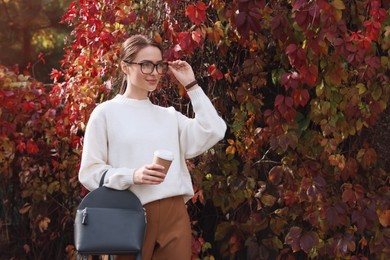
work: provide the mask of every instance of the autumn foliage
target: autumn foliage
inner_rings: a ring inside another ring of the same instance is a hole
[[[131,34],[142,33],[154,38],[165,47],[166,60],[183,59],[190,61],[202,86],[229,126],[225,140],[197,159],[188,162],[193,177],[196,193],[189,206],[193,227],[193,257],[203,259],[296,259],[315,258],[384,259],[390,256],[390,195],[388,174],[370,141],[362,136],[365,130],[373,127],[389,101],[390,16],[388,1],[297,0],[289,1],[242,0],[230,1],[153,1],[79,0],[70,5],[62,20],[74,29],[68,39],[61,70],[53,70],[51,76],[55,85],[48,91],[32,79],[0,67],[1,101],[0,141],[2,145],[0,160],[2,171],[1,192],[7,195],[7,211],[2,212],[0,221],[19,221],[25,229],[14,229],[29,235],[23,243],[25,254],[50,259],[68,254],[72,258],[72,238],[74,209],[86,191],[76,181],[85,125],[95,105],[114,96],[117,92],[118,56],[120,42]],[[193,116],[185,90],[167,75],[150,99],[157,104],[174,106],[183,113]]]

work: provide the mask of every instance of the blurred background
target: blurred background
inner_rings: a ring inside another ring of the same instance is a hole
[[[63,58],[64,37],[70,33],[71,29],[64,24],[60,23],[61,18],[71,2],[70,0],[0,0],[0,64],[8,66],[19,66],[19,70],[22,72],[26,69],[39,81],[46,83],[50,82],[49,74],[52,68],[59,68],[59,60]]]

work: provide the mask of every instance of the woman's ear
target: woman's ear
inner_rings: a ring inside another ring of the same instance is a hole
[[[127,64],[123,61],[121,61],[120,64],[122,71],[126,74],[128,74],[128,68]]]

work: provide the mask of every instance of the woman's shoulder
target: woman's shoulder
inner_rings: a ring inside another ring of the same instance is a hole
[[[97,104],[94,109],[93,108],[92,114],[98,115],[107,114],[105,113],[110,113],[115,107],[117,102],[114,101],[115,97],[114,98],[107,100]]]
[[[113,103],[112,100],[112,99],[108,100],[107,100],[97,104],[95,108],[94,107],[94,111],[99,112],[105,111],[106,110],[110,107],[111,107]]]

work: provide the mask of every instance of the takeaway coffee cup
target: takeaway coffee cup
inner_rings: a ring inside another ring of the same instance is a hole
[[[166,168],[162,171],[166,174],[174,158],[173,153],[167,150],[163,150],[159,149],[161,150],[156,150],[154,153],[153,163],[156,164],[158,164],[163,166]]]

